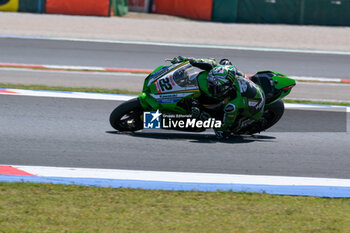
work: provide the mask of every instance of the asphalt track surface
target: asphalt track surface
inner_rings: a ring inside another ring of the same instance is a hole
[[[301,53],[249,51],[226,49],[204,48],[186,48],[166,46],[140,45],[109,43],[79,42],[51,40],[0,38],[0,62],[22,63],[29,64],[65,65],[86,66],[94,66],[128,68],[133,68],[154,69],[159,65],[166,64],[163,59],[174,57],[180,55],[194,57],[212,57],[218,60],[222,58],[228,58],[235,64],[245,73],[254,73],[260,70],[271,70],[282,71],[287,75],[308,76],[334,78],[350,78],[348,67],[350,63],[350,55],[311,54]]]
[[[115,101],[89,100],[16,96],[2,95],[0,99],[1,110],[0,115],[0,164],[34,165],[72,167],[106,168],[144,170],[199,172],[241,174],[297,176],[339,178],[350,178],[350,144],[350,134],[346,130],[346,116],[344,112],[332,112],[293,110],[287,110],[282,121],[271,130],[255,137],[248,136],[242,137],[235,137],[230,140],[221,142],[216,140],[212,131],[200,134],[165,131],[145,131],[133,134],[125,133],[118,133],[108,124],[109,113],[121,102]]]

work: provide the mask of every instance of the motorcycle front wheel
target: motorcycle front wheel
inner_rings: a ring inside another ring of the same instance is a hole
[[[110,121],[111,126],[115,129],[119,131],[135,131],[139,130],[143,128],[142,119],[143,110],[139,101],[138,98],[135,98],[125,102],[121,104],[116,108],[114,109],[110,115],[109,121]]]

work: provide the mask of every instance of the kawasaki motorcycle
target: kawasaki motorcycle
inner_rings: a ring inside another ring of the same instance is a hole
[[[113,128],[119,131],[135,131],[143,129],[143,111],[155,111],[159,110],[161,113],[180,114],[190,114],[193,100],[197,100],[201,105],[204,111],[212,117],[216,119],[222,119],[224,114],[225,101],[219,101],[210,97],[207,79],[208,71],[204,71],[193,66],[188,61],[168,66],[160,66],[147,76],[144,82],[143,93],[136,98],[125,102],[114,109],[110,116],[110,123]],[[248,119],[246,120],[237,118],[237,121],[241,120],[241,126],[239,130],[234,132],[234,134],[254,134],[266,130],[278,122],[282,116],[284,111],[284,105],[281,99],[289,94],[293,86],[295,86],[295,80],[291,79],[280,73],[272,71],[260,71],[251,77],[247,78],[249,82],[252,82],[260,86],[264,92],[265,96],[264,114],[259,120],[253,121]],[[190,127],[185,129],[177,129],[187,131],[196,132],[205,131],[203,128]]]

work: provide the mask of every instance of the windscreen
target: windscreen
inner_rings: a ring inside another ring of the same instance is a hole
[[[184,88],[193,87],[198,87],[197,77],[200,71],[200,70],[192,66],[186,66],[182,68],[175,71],[173,75],[173,79],[175,83],[179,86]]]

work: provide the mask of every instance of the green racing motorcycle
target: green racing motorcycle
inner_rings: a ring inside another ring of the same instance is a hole
[[[191,65],[188,61],[167,66],[160,66],[147,76],[144,82],[143,91],[138,97],[125,102],[119,105],[110,115],[110,123],[113,128],[119,131],[135,131],[143,129],[143,112],[148,111],[160,111],[161,113],[176,114],[191,114],[191,102],[194,98],[200,103],[204,111],[209,114],[212,118],[218,119],[222,119],[224,114],[222,101],[211,99],[208,89],[208,80],[207,82],[208,71],[204,71]],[[284,113],[284,104],[282,99],[289,94],[296,83],[295,80],[291,79],[280,73],[272,71],[261,71],[248,78],[248,79],[261,87],[265,96],[265,103],[263,116],[259,120],[253,121],[249,121],[233,134],[254,134],[266,130],[278,122]],[[205,128],[191,127],[186,129],[175,128],[181,130],[195,132],[205,131]]]

